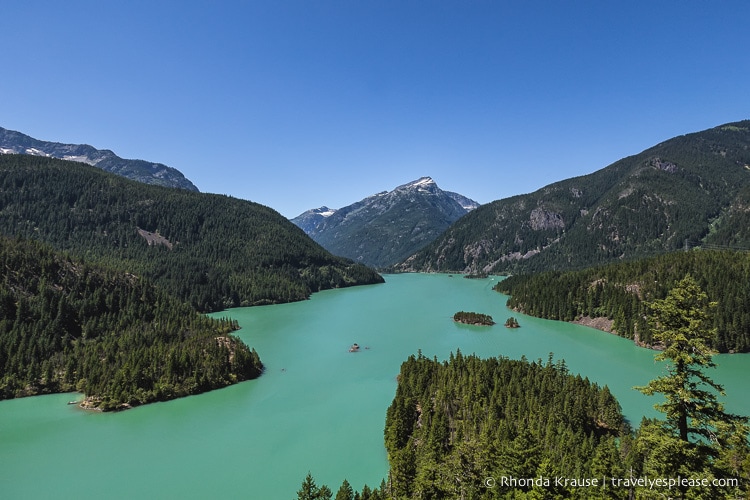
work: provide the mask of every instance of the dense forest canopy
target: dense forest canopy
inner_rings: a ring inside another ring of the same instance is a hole
[[[575,271],[552,271],[534,274],[516,275],[507,278],[496,284],[496,290],[511,295],[507,303],[510,308],[534,316],[565,321],[574,321],[583,318],[605,318],[611,321],[611,330],[621,336],[632,339],[643,345],[654,345],[651,328],[648,324],[645,303],[650,300],[664,298],[672,287],[687,274],[692,275],[711,300],[718,303],[712,322],[716,332],[707,344],[718,352],[750,352],[750,275],[750,252],[719,250],[695,250],[687,252],[675,252],[651,258],[617,263]]]
[[[233,198],[143,184],[79,163],[26,155],[0,155],[0,361],[0,398],[76,390],[86,393],[85,406],[111,410],[202,392],[258,376],[263,369],[258,354],[229,333],[237,328],[236,323],[212,320],[198,313],[230,307],[300,300],[321,289],[384,281],[380,276],[364,266],[331,255],[273,209]]]
[[[109,269],[63,255],[38,242],[0,237],[0,268],[2,272],[0,287],[0,399],[46,393],[79,390],[87,395],[87,406],[107,410],[122,408],[202,392],[256,377],[262,372],[262,365],[256,352],[229,333],[238,327],[235,323],[207,318],[144,279],[128,272]]]
[[[302,300],[317,290],[367,283],[381,283],[383,278],[364,266],[333,256],[311,240],[298,228],[272,209],[258,204],[221,195],[204,194],[149,185],[131,181],[83,164],[27,155],[0,155],[0,234],[40,240],[80,258],[148,277],[167,291],[203,313],[230,307]]]
[[[563,361],[531,362],[498,358],[482,360],[474,356],[465,356],[459,351],[444,362],[413,355],[402,365],[396,395],[386,415],[385,438],[390,464],[391,495],[396,498],[484,498],[489,491],[483,481],[488,477],[513,476],[520,479],[539,476],[595,477],[595,456],[613,454],[615,439],[627,436],[628,429],[618,403],[608,390],[568,372]],[[498,486],[496,493],[518,490]]]

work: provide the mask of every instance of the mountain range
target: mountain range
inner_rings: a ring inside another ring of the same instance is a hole
[[[552,183],[532,193],[498,200],[481,206],[455,222],[437,239],[395,267],[400,271],[512,273],[581,268],[613,261],[651,256],[687,247],[701,246],[750,248],[750,119],[669,139],[633,156],[624,158],[593,173]]]
[[[436,238],[458,219],[480,205],[476,202],[460,194],[441,190],[431,177],[423,177],[414,181],[401,185],[390,191],[383,191],[340,209],[331,209],[325,206],[307,211],[291,220],[314,240],[332,253],[377,268],[383,268],[399,262]]]
[[[510,273],[583,268],[598,264],[663,254],[681,248],[750,248],[750,119],[671,139],[588,175],[553,183],[535,192],[481,205],[460,195],[443,191],[427,176],[337,210],[324,207],[295,217],[296,226],[269,207],[230,197],[146,184],[101,170],[94,147],[41,142],[1,128],[3,140],[14,138],[23,155],[4,145],[0,161],[0,261],[0,399],[38,393],[80,389],[109,409],[197,393],[258,375],[263,368],[257,355],[228,334],[236,325],[211,322],[199,313],[234,307],[301,300],[322,289],[383,282],[382,277],[361,263],[407,271],[444,271]],[[706,278],[710,286],[738,291],[724,322],[733,322],[716,341],[719,350],[748,350],[747,314],[740,315],[745,280],[741,271],[728,265]],[[552,272],[529,284],[517,279],[513,294],[523,300],[522,285],[532,291],[518,307],[550,309],[552,291],[560,297],[571,297],[570,274],[558,279]],[[602,279],[582,274],[576,289],[585,291],[587,310],[575,310],[576,301],[558,306],[559,319],[596,318],[611,304],[597,304],[589,291]],[[595,286],[595,293],[650,292],[646,284],[663,287],[667,272],[640,260],[650,271],[638,282],[611,278],[613,287]],[[623,335],[642,331],[619,318],[643,317],[625,312],[633,298],[626,297],[615,305],[613,328]],[[682,273],[689,266],[670,259],[665,266]],[[701,267],[719,270],[719,262],[734,262],[733,256]],[[86,161],[69,161],[53,158],[55,154]],[[149,380],[137,374],[154,374]]]
[[[155,163],[142,160],[123,159],[110,150],[100,150],[85,144],[66,144],[55,142],[42,141],[19,132],[6,129],[0,127],[0,154],[24,154],[54,158],[85,163],[136,181],[167,187],[172,187],[194,191],[198,191],[197,187],[191,182],[178,170],[160,163]]]

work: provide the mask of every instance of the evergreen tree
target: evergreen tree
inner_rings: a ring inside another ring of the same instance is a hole
[[[84,263],[31,240],[10,240],[0,236],[0,399],[76,390],[87,394],[86,406],[107,410],[121,409],[154,401],[162,401],[221,387],[259,376],[263,369],[258,354],[229,333],[237,328],[236,322],[211,319],[199,314],[147,280],[119,270]]]
[[[309,471],[301,485],[301,489],[297,491],[297,500],[331,500],[332,496],[331,490],[325,485],[318,487],[313,477]]]
[[[354,492],[352,487],[348,481],[345,478],[335,497],[335,500],[354,500]]]
[[[694,441],[697,436],[711,440],[716,438],[713,428],[716,422],[736,422],[739,417],[725,413],[715,394],[708,387],[724,396],[723,388],[704,373],[703,368],[715,367],[707,341],[716,334],[711,325],[710,309],[717,307],[715,302],[708,302],[707,296],[689,274],[671,290],[665,299],[652,301],[648,306],[652,313],[650,317],[655,340],[663,346],[663,351],[656,356],[656,360],[670,362],[669,374],[650,381],[648,385],[637,388],[646,395],[663,394],[667,402],[655,405],[657,409],[665,414],[667,427],[675,432],[681,441]]]
[[[711,323],[711,311],[717,304],[708,301],[706,294],[689,274],[670,290],[666,298],[648,303],[655,340],[663,346],[663,351],[656,356],[656,360],[669,362],[668,374],[653,380],[639,390],[647,395],[662,394],[666,401],[654,406],[665,415],[665,421],[644,420],[638,433],[636,448],[643,458],[642,473],[655,477],[698,477],[707,479],[739,477],[741,483],[738,487],[714,488],[694,488],[681,483],[670,495],[679,494],[679,498],[715,498],[733,495],[745,490],[748,477],[748,450],[746,418],[726,413],[721,403],[717,401],[716,392],[724,395],[723,388],[704,373],[702,369],[716,366],[706,342],[714,333]]]

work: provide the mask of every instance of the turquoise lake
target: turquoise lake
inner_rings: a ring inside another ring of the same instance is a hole
[[[652,407],[656,400],[631,389],[661,374],[664,366],[654,362],[654,352],[634,346],[630,341],[585,327],[528,317],[507,310],[504,296],[493,291],[494,279],[471,280],[445,275],[402,274],[386,276],[385,284],[322,292],[303,302],[233,310],[215,315],[236,318],[243,328],[236,334],[258,351],[267,369],[261,378],[202,395],[106,414],[85,411],[66,403],[81,396],[72,393],[0,402],[0,499],[74,498],[97,496],[108,498],[216,498],[293,499],[307,472],[336,492],[344,477],[358,490],[366,483],[376,487],[388,471],[383,440],[384,414],[394,395],[400,363],[420,349],[427,357],[447,358],[456,349],[486,357],[545,359],[553,351],[555,360],[564,359],[570,371],[609,387],[621,403],[625,414],[636,426],[642,417],[659,415]],[[728,397],[723,399],[728,411],[750,415],[750,389],[744,381],[750,364],[748,355],[717,355],[718,368],[707,373],[726,388]],[[490,328],[454,324],[451,315],[461,310],[491,314],[498,324]],[[521,329],[509,330],[501,324],[511,315],[519,319]],[[347,352],[354,342],[361,346],[360,352]]]

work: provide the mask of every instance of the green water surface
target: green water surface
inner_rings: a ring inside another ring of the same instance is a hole
[[[455,349],[485,357],[500,356],[546,360],[551,351],[571,369],[602,385],[607,384],[623,406],[626,416],[637,425],[642,416],[656,416],[652,399],[631,389],[661,374],[663,367],[653,361],[654,352],[633,346],[632,342],[588,328],[522,316],[506,309],[505,297],[491,290],[495,279],[471,280],[457,276],[411,274],[386,276],[386,284],[322,292],[301,303],[238,309],[215,315],[236,318],[242,327],[238,335],[258,351],[267,369],[261,378],[217,391],[118,413],[87,413],[66,402],[81,396],[74,394],[52,395],[0,402],[0,499],[101,497],[110,498],[218,498],[293,499],[308,471],[319,484],[328,484],[335,492],[345,477],[358,490],[366,483],[376,487],[387,472],[387,459],[383,443],[384,414],[394,395],[400,363],[420,349],[426,356],[444,359]],[[709,374],[727,389],[727,410],[750,415],[750,391],[743,382],[750,364],[748,355],[720,355],[716,359],[720,367]],[[492,315],[498,324],[489,328],[454,324],[451,316],[460,309]],[[510,314],[518,319],[522,328],[512,331],[501,326]],[[354,342],[361,346],[359,353],[347,352]]]

